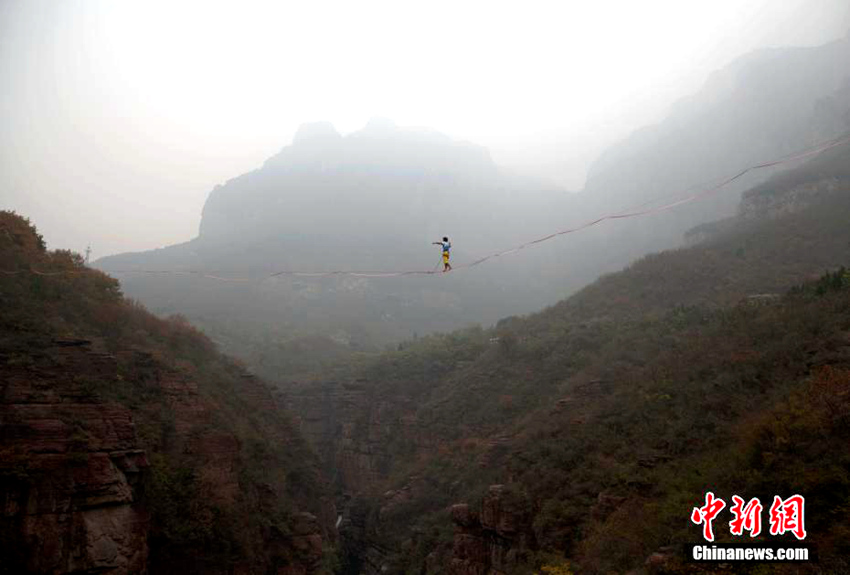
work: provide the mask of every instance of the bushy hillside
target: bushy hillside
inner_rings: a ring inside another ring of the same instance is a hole
[[[0,499],[5,507],[0,522],[0,571],[7,573],[141,573],[319,572],[324,558],[332,557],[334,511],[323,490],[314,456],[266,386],[242,367],[218,353],[212,343],[180,317],[158,320],[135,302],[122,298],[117,281],[86,267],[78,255],[63,251],[48,251],[29,222],[10,212],[0,212],[0,451]]]
[[[669,570],[684,569],[675,556],[684,544],[700,537],[687,515],[709,489],[728,499],[734,492],[771,500],[774,494],[802,493],[807,497],[810,540],[819,548],[821,570],[846,572],[847,505],[850,500],[850,460],[846,432],[850,378],[850,275],[840,266],[850,260],[850,180],[845,173],[850,149],[843,147],[745,194],[739,216],[712,230],[699,245],[645,257],[619,273],[606,276],[561,303],[529,317],[506,318],[491,329],[473,329],[411,341],[376,361],[344,366],[318,383],[302,382],[291,387],[291,402],[310,417],[307,430],[336,468],[340,490],[361,493],[349,512],[350,563],[383,566],[393,572],[448,569],[455,573],[526,572],[544,563],[563,566],[566,560],[585,573],[622,572],[640,566],[651,554]],[[333,415],[336,427],[320,427],[322,413]],[[385,547],[382,554],[362,543],[375,540]],[[449,513],[449,505],[470,503]]]

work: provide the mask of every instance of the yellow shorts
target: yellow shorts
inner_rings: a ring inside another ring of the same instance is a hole
[[[443,262],[444,264],[449,262],[449,252],[443,252],[442,255]]]

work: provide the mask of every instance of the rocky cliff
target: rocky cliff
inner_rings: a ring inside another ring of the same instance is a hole
[[[393,463],[393,454],[388,445],[401,442],[415,449],[429,449],[436,444],[436,435],[418,421],[416,405],[407,398],[394,396],[381,397],[369,380],[361,378],[351,382],[327,382],[302,387],[288,386],[286,395],[289,411],[298,414],[297,420],[300,430],[322,457],[327,473],[334,477],[344,493],[382,493],[381,487]]]
[[[765,182],[746,191],[742,195],[736,216],[722,220],[699,225],[686,232],[685,237],[687,244],[692,245],[732,233],[736,230],[766,219],[778,219],[801,212],[819,203],[829,202],[838,195],[845,193],[850,185],[850,149],[846,146],[838,146],[823,153],[814,159],[792,170],[786,171],[772,177]]]
[[[0,521],[3,544],[3,563],[0,573],[102,573],[127,574],[144,572],[147,568],[149,516],[140,501],[140,479],[150,466],[137,435],[132,412],[124,406],[98,397],[77,377],[81,372],[96,373],[98,377],[111,378],[117,372],[115,360],[107,354],[93,352],[83,341],[51,341],[27,363],[14,362],[7,348],[3,354],[3,379],[0,383],[0,488],[2,507]]]
[[[528,561],[530,552],[537,549],[531,522],[533,512],[528,503],[509,493],[504,485],[492,485],[483,499],[480,511],[472,510],[468,504],[457,504],[451,507],[452,520],[455,526],[452,554],[448,564],[448,572],[454,575],[502,575],[510,573]]]
[[[0,311],[0,532],[0,570],[11,573],[267,573],[302,575],[318,573],[332,565],[336,514],[312,453],[266,384],[215,350],[215,345],[180,318],[160,320],[120,296],[116,282],[83,266],[79,257],[66,252],[48,252],[33,228],[15,214],[1,212],[0,217]]]

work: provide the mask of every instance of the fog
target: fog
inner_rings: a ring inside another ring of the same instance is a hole
[[[203,204],[213,186],[256,168],[290,142],[302,122],[328,120],[344,135],[359,129],[374,115],[389,117],[402,126],[426,126],[457,139],[486,146],[500,167],[540,178],[559,191],[582,188],[590,164],[605,148],[642,126],[662,119],[674,101],[699,89],[711,73],[746,52],[764,46],[815,45],[843,36],[850,24],[845,0],[804,1],[724,0],[697,3],[676,0],[626,1],[511,3],[481,2],[361,2],[260,3],[67,1],[59,2],[3,1],[0,5],[0,208],[16,210],[33,219],[51,246],[83,251],[90,243],[95,257],[131,250],[148,249],[187,240],[197,235]]]

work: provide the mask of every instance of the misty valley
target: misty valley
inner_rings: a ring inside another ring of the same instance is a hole
[[[43,223],[18,208],[0,210],[0,574],[449,575],[724,573],[850,574],[850,35],[811,48],[763,48],[736,58],[661,118],[605,149],[590,166],[585,185],[578,191],[504,167],[484,145],[377,117],[348,133],[325,121],[302,123],[288,144],[251,171],[236,174],[207,193],[195,238],[154,249],[90,258],[46,239]],[[716,549],[762,549],[757,560],[724,560]],[[790,548],[806,552],[795,560],[765,560]]]

